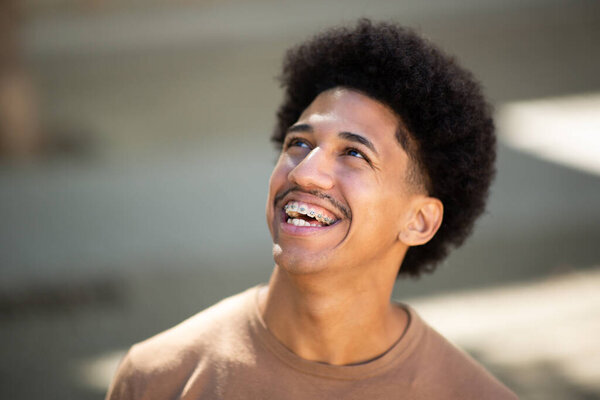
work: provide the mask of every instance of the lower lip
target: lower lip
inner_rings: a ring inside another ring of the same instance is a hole
[[[281,221],[280,223],[282,231],[289,234],[302,236],[307,235],[324,232],[330,229],[337,224],[339,220],[334,223],[334,224],[326,226],[298,226],[291,224],[287,223],[287,214],[281,210]]]

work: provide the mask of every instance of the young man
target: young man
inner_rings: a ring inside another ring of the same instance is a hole
[[[268,285],[257,287],[223,301],[171,329],[133,347],[123,361],[106,398],[110,399],[515,399],[514,395],[468,356],[454,347],[421,320],[412,308],[389,301],[397,274],[417,275],[432,271],[451,246],[461,245],[483,208],[494,169],[495,142],[489,108],[472,77],[427,41],[398,26],[361,20],[356,27],[330,30],[287,52],[282,77],[285,93],[273,139],[282,149],[271,177],[266,210],[267,222],[272,236],[275,267]]]

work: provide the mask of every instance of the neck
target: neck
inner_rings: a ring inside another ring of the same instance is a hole
[[[392,346],[404,332],[407,322],[407,316],[404,310],[392,304],[390,300],[394,279],[374,280],[365,279],[346,282],[338,276],[310,275],[292,275],[276,265],[270,281],[268,290],[262,293],[260,301],[262,314],[269,329],[279,341],[301,358],[336,365],[347,365],[368,361],[382,354]]]

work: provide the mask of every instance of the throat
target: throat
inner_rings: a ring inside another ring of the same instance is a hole
[[[269,329],[278,340],[294,353],[303,359],[335,365],[349,365],[363,363],[377,358],[390,349],[402,335],[407,325],[408,319],[405,310],[396,307],[389,303],[385,305],[374,304],[368,299],[356,299],[350,307],[347,301],[342,301],[336,296],[311,296],[304,291],[300,293],[279,287],[277,278],[279,274],[276,267],[268,292],[264,293],[262,311],[265,322]],[[295,324],[288,324],[291,319]]]

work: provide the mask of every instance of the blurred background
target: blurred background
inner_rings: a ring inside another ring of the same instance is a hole
[[[488,209],[469,242],[449,258],[434,275],[398,282],[393,298],[412,304],[432,325],[476,357],[523,399],[600,399],[600,73],[600,2],[592,0],[337,1],[207,0],[0,0],[0,369],[0,399],[102,399],[115,368],[128,347],[175,324],[224,297],[267,280],[272,268],[270,238],[263,218],[268,178],[277,155],[268,140],[281,94],[276,78],[285,49],[323,28],[353,21],[360,16],[393,20],[414,28],[455,56],[480,79],[496,109],[499,140],[498,172]]]

